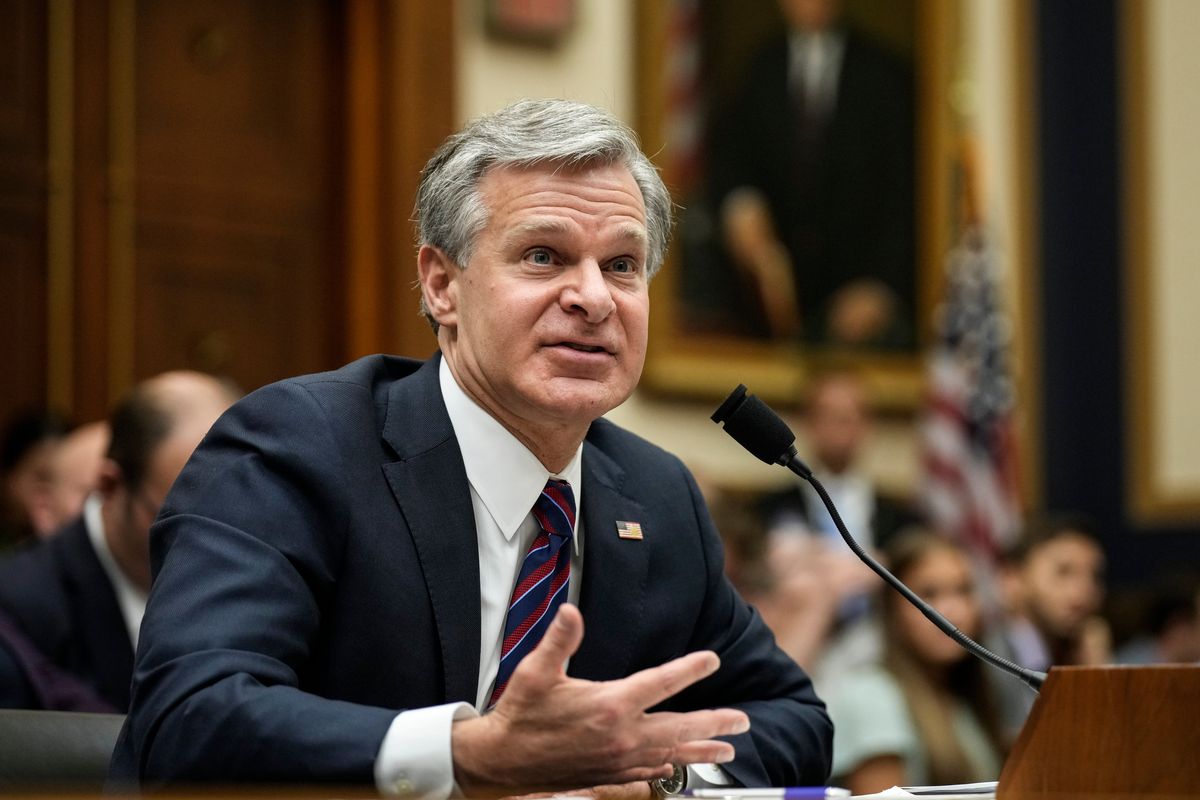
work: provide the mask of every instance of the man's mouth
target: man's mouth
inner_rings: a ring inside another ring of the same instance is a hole
[[[607,352],[606,348],[596,345],[591,345],[573,342],[560,342],[558,345],[582,352],[593,353],[602,353]]]

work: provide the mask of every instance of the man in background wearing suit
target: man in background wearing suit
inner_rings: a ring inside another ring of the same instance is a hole
[[[171,485],[208,428],[235,399],[226,386],[210,376],[192,372],[168,372],[143,382],[114,410],[111,420],[111,440],[100,470],[99,490],[85,501],[82,515],[51,537],[38,541],[0,564],[0,606],[27,641],[51,663],[95,693],[115,711],[124,711],[128,704],[134,651],[150,581],[148,536],[151,523]],[[18,644],[7,643],[16,664],[25,666],[24,681],[0,689],[6,703],[13,706],[103,709],[95,704],[79,704],[72,693],[66,706],[48,700],[63,694],[41,685],[43,672],[30,667],[34,656]],[[94,430],[81,434],[93,439]]]
[[[333,372],[283,381],[247,396],[218,423],[184,470],[152,533],[154,582],[137,657],[131,711],[114,756],[112,778],[150,785],[191,781],[372,782],[389,795],[439,797],[608,786],[602,793],[638,798],[680,790],[667,778],[690,778],[758,785],[821,784],[829,769],[831,727],[806,675],[776,647],[766,627],[723,577],[720,542],[692,476],[675,457],[599,418],[634,391],[647,345],[648,281],[662,261],[670,228],[671,198],[630,131],[607,113],[572,101],[523,101],[475,122],[445,142],[424,169],[417,201],[419,286],[441,351],[426,362],[372,355]]]
[[[827,588],[824,593],[835,605],[824,644],[811,665],[819,683],[827,676],[838,676],[851,667],[878,659],[882,645],[871,601],[881,586],[876,575],[849,550],[820,498],[809,484],[796,482],[785,488],[765,494],[759,508],[768,537],[768,561],[777,575],[801,575],[806,569]],[[864,548],[876,553],[903,529],[918,522],[918,517],[899,501],[882,492],[864,467],[864,455],[872,430],[872,413],[861,376],[850,370],[833,370],[814,375],[805,395],[804,426],[811,466],[829,493],[849,531]],[[797,615],[826,614],[818,602],[796,610]]]
[[[805,393],[803,422],[812,466],[828,490],[851,534],[866,548],[879,551],[904,527],[919,523],[919,518],[904,503],[884,493],[865,469],[864,454],[872,434],[873,415],[862,378],[852,370],[832,370],[814,375]],[[846,547],[821,499],[809,485],[795,482],[787,488],[764,495],[761,507],[765,527],[772,533],[804,532],[822,536],[864,576],[866,587],[875,588],[879,582]]]
[[[724,250],[730,267],[712,269],[709,292],[742,334],[797,337],[809,343],[903,347],[914,344],[913,303],[915,296],[914,112],[911,66],[842,21],[840,0],[779,0],[788,32],[767,44],[751,61],[732,99],[716,113],[708,138],[710,201],[719,236],[713,245]]]

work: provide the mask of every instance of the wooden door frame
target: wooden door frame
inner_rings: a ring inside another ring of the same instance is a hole
[[[52,71],[48,141],[54,175],[69,189],[53,196],[48,209],[48,294],[47,401],[79,419],[100,419],[135,380],[133,208],[134,78],[132,71],[136,10],[133,0],[56,4],[48,29]],[[344,360],[374,351],[425,355],[436,346],[424,322],[416,316],[416,294],[410,290],[413,275],[411,208],[421,166],[454,125],[455,31],[452,3],[392,3],[387,0],[353,0],[340,6],[345,101],[341,140],[342,178],[341,269],[332,269],[340,302],[332,324],[342,331]]]

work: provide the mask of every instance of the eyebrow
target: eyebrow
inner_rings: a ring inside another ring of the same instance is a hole
[[[525,222],[517,225],[507,231],[504,237],[504,242],[513,242],[530,235],[565,235],[570,233],[570,227],[567,223],[557,220],[546,219]],[[631,241],[644,249],[648,247],[648,235],[643,227],[636,224],[626,224],[617,229],[613,239]]]
[[[536,220],[522,223],[508,230],[505,235],[505,240],[510,241],[522,238],[528,235],[549,234],[568,234],[568,227],[566,223],[558,220]]]

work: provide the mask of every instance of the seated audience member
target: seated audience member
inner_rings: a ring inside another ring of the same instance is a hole
[[[1156,591],[1146,614],[1144,633],[1135,636],[1118,650],[1114,659],[1116,663],[1133,665],[1146,664],[1189,664],[1200,663],[1200,593],[1194,588],[1188,590],[1181,587],[1167,586]]]
[[[50,488],[49,509],[52,524],[55,531],[78,518],[82,512],[85,500],[98,488],[104,462],[108,448],[110,435],[108,421],[98,421],[78,426],[62,439],[53,457],[52,466],[53,481]]]
[[[152,787],[193,782],[368,783],[389,794],[426,798],[479,797],[603,787],[630,800],[680,792],[683,784],[813,785],[827,778],[831,730],[806,674],[775,645],[769,630],[726,580],[719,538],[694,479],[679,460],[601,417],[630,396],[640,376],[647,344],[650,279],[662,262],[672,217],[670,195],[628,128],[600,109],[565,100],[534,100],[477,119],[442,145],[423,169],[417,199],[417,270],[423,306],[440,351],[424,362],[384,355],[367,356],[336,371],[286,380],[252,393],[222,417],[183,471],[153,529],[154,586],[142,627],[129,714],[115,751],[110,778]]]
[[[170,372],[143,382],[116,408],[111,419],[112,435],[107,458],[102,465],[99,491],[86,501],[81,517],[55,535],[16,552],[0,564],[0,607],[50,662],[94,689],[112,708],[123,712],[128,704],[134,651],[150,581],[148,531],[165,495],[191,453],[213,422],[234,399],[224,384],[209,376],[190,372]]]
[[[845,677],[828,696],[830,714],[835,724],[833,779],[858,794],[876,792],[895,785],[940,784],[996,780],[1001,764],[999,726],[983,672],[988,668],[937,628],[895,591],[881,594],[884,646],[881,664],[858,669]],[[983,618],[970,563],[964,550],[951,540],[914,528],[895,537],[883,551],[893,573],[967,635],[978,637]]]
[[[991,648],[1023,667],[1043,672],[1056,665],[1093,665],[1111,662],[1111,645],[1107,624],[1099,615],[1104,596],[1105,555],[1091,523],[1080,516],[1052,515],[1029,522],[1015,546],[1007,553],[1002,568],[1006,597],[1006,617]],[[997,674],[993,679],[1001,701],[1005,734],[1009,741],[1015,738],[1032,706],[1034,694],[1019,682]]]
[[[881,580],[850,551],[817,493],[808,483],[798,480],[783,490],[766,494],[760,507],[770,535],[773,561],[788,575],[806,565],[817,569],[838,603],[835,623],[827,635],[813,666],[819,684],[826,685],[856,665],[873,662],[879,655],[880,641],[879,626],[871,611],[873,598],[882,588]],[[899,531],[916,521],[916,517],[904,504],[883,494],[862,466],[864,450],[872,431],[872,415],[861,378],[849,369],[828,371],[814,376],[806,393],[803,420],[803,456],[829,493],[850,533],[866,550],[877,553]]]
[[[816,376],[807,390],[803,418],[805,460],[828,491],[848,529],[865,548],[882,548],[892,536],[905,527],[918,521],[916,516],[903,504],[881,492],[873,479],[862,467],[863,452],[871,436],[873,419],[862,381],[853,371],[830,371]],[[836,526],[814,489],[805,482],[797,481],[786,489],[767,494],[761,504],[764,519],[770,531],[799,528],[826,537],[848,555]]]
[[[34,536],[49,536],[56,528],[51,509],[50,494],[54,479],[54,458],[57,447],[70,428],[67,420],[54,412],[28,412],[13,419],[6,428],[0,447],[0,549]]]
[[[745,504],[719,494],[711,503],[713,517],[725,545],[726,571],[741,595],[757,609],[774,634],[778,645],[800,665],[810,670],[816,665],[837,617],[839,598],[834,582],[837,570],[830,565],[830,552],[803,537],[791,536],[767,537],[757,514]]]
[[[92,687],[52,663],[4,613],[0,610],[0,708],[109,713],[119,710],[100,697]]]

